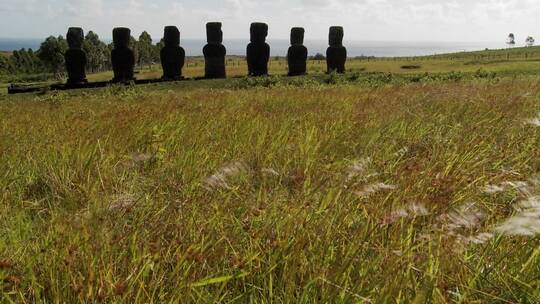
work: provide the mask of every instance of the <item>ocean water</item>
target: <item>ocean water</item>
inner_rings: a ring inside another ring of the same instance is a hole
[[[4,38],[0,38],[0,51],[8,51],[19,50],[23,48],[36,50],[39,49],[40,44],[42,40],[38,39],[20,39]]]
[[[407,42],[377,41],[344,41],[344,45],[346,46],[350,57],[363,56],[389,57],[410,56],[418,56],[478,50],[504,48],[505,46],[504,42],[499,43],[489,42],[468,43],[466,42]],[[20,39],[0,38],[0,51],[11,51],[26,48],[38,49],[43,39]],[[186,50],[186,55],[191,56],[197,56],[202,55],[202,49],[207,41],[200,39],[183,39],[181,43],[182,47]],[[248,40],[234,39],[223,41],[229,55],[245,55]],[[286,55],[289,44],[289,40],[268,40],[272,56],[282,56]],[[326,54],[325,53],[328,46],[326,41],[320,40],[309,40],[304,42],[309,51],[310,56],[318,53]],[[111,40],[103,40],[108,44]]]

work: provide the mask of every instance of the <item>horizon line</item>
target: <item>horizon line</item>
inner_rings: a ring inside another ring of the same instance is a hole
[[[489,40],[481,41],[455,40],[392,40],[388,39],[382,40],[369,39],[365,40],[357,39],[346,39],[345,37],[344,42],[348,41],[351,42],[378,42],[376,43],[387,42],[420,43],[469,43],[474,44],[493,43],[497,43],[506,44],[502,41]],[[14,37],[0,36],[0,39],[11,40],[36,40],[45,39],[51,36],[57,37],[58,35],[54,35],[50,35],[45,37]],[[228,38],[224,37],[223,39],[224,41],[231,40],[239,40],[244,41],[251,39],[248,37],[242,38],[234,37]],[[267,41],[289,41],[289,37],[284,38],[267,38]],[[206,37],[202,38],[188,37],[181,37],[181,40],[206,40]],[[306,39],[303,41],[327,41],[327,38],[315,38],[313,39]],[[100,40],[113,41],[112,37],[106,37],[104,38],[100,36]],[[65,35],[59,35],[61,36],[65,37]],[[156,41],[154,37],[151,38]],[[134,36],[132,37],[139,38]]]

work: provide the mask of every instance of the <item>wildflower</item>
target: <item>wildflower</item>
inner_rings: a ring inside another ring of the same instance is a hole
[[[112,203],[109,207],[109,211],[127,210],[131,208],[136,204],[136,200],[135,199],[132,195],[128,194],[122,194],[115,197],[114,198]]]
[[[501,185],[505,187],[510,188],[517,190],[522,194],[526,196],[531,196],[530,188],[528,184],[528,183],[521,181],[506,181],[508,182],[503,182]]]
[[[355,178],[364,174],[367,170],[372,161],[371,158],[364,158],[354,162],[352,165],[347,168],[347,181],[350,181]]]
[[[513,235],[532,236],[540,233],[540,197],[530,197],[530,198],[520,203],[518,207],[518,213],[504,222],[495,229],[497,232],[508,235]]]
[[[142,153],[140,154],[136,154],[132,156],[132,158],[133,162],[138,163],[143,163],[154,159],[155,156],[153,154],[147,153]]]
[[[505,188],[497,185],[486,185],[482,191],[488,194],[493,194],[497,193],[502,192],[506,189]]]
[[[386,225],[391,224],[403,218],[415,218],[423,216],[429,215],[429,211],[422,205],[417,204],[413,204],[405,208],[399,209],[393,212],[387,216],[383,219],[382,224]]]
[[[471,229],[479,225],[485,216],[485,215],[482,211],[478,209],[474,203],[468,203],[453,211],[443,216],[443,218],[446,222],[445,227],[452,232],[461,228]]]
[[[236,176],[244,172],[248,169],[246,165],[242,162],[236,162],[221,169],[215,174],[205,179],[203,187],[207,190],[210,191],[218,189],[229,189],[231,188],[227,182],[229,178]]]
[[[384,183],[376,183],[365,186],[361,191],[354,192],[359,196],[362,197],[368,197],[378,192],[382,191],[391,190],[395,190],[397,187],[393,185],[389,185]]]
[[[264,168],[260,171],[264,174],[267,175],[275,176],[279,176],[280,174],[275,170],[271,168]]]
[[[483,244],[490,240],[494,237],[494,234],[492,233],[481,233],[477,235],[472,237],[469,239],[471,243],[478,244]]]
[[[403,251],[399,250],[392,250],[391,252],[395,255],[399,257],[403,256]]]
[[[526,118],[525,123],[530,124],[536,126],[540,126],[540,114],[538,114],[538,116],[534,118],[530,119],[527,119]]]
[[[523,181],[507,181],[503,182],[499,185],[486,185],[482,191],[488,194],[493,194],[503,192],[509,189],[514,189],[521,193],[522,195],[527,196],[532,196],[530,187],[528,183]],[[532,180],[533,183],[537,181]]]
[[[515,170],[510,167],[504,167],[499,170],[506,175],[510,175],[521,176],[521,174],[517,171]]]
[[[422,205],[418,204],[413,204],[408,208],[409,210],[409,212],[415,216],[426,216],[430,214],[428,210]]]
[[[536,187],[540,187],[540,177],[536,175],[528,179],[529,183]]]
[[[395,153],[395,156],[399,157],[403,157],[404,156],[409,152],[409,148],[407,147],[405,147],[399,150]]]

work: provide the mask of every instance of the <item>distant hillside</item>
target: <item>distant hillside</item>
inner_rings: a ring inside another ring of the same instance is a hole
[[[520,47],[500,49],[487,49],[482,51],[464,52],[452,53],[429,56],[426,56],[426,58],[442,58],[446,59],[450,58],[455,59],[476,57],[477,58],[496,58],[509,56],[513,58],[520,57],[527,58],[540,56],[540,46],[535,46],[531,47]]]

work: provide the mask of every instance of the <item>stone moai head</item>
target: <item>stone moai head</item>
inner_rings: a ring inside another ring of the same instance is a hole
[[[343,27],[339,26],[332,26],[331,28],[330,26],[329,37],[329,45],[332,46],[341,46],[343,45],[343,41],[344,33]]]
[[[166,26],[164,29],[164,38],[163,38],[165,45],[170,47],[173,46],[179,46],[180,44],[180,33],[179,29],[175,26]]]
[[[84,39],[84,33],[82,28],[74,27],[70,27],[72,28],[69,28],[67,33],[66,36],[67,41],[70,49],[81,49]]]
[[[222,25],[220,22],[210,22],[206,24],[207,40],[208,44],[220,44],[223,42],[223,38]]]
[[[116,49],[127,48],[129,47],[131,32],[129,28],[126,28],[120,27],[118,28],[114,28],[113,31],[113,42],[114,46]]]
[[[265,42],[266,38],[268,34],[268,25],[265,23],[261,23],[255,22],[257,23],[252,23],[250,29],[250,41],[253,43],[260,43]]]
[[[291,29],[291,35],[290,39],[291,45],[302,45],[304,41],[304,35],[305,31],[304,28],[299,27],[295,27]]]

